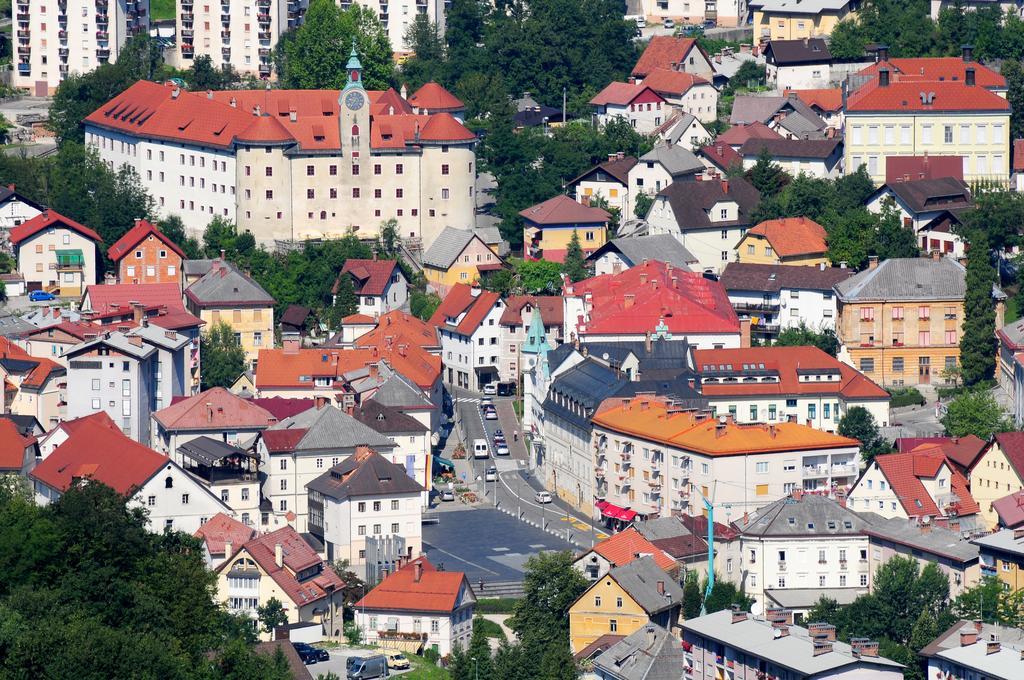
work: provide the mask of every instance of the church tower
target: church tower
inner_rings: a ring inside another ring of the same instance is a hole
[[[339,96],[339,109],[340,143],[343,155],[352,159],[353,166],[361,162],[369,163],[370,103],[362,82],[362,67],[357,54],[354,39],[350,55],[346,66],[347,81]]]

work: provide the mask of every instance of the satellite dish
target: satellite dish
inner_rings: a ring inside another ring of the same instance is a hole
[[[751,613],[756,616],[762,615],[763,611],[763,607],[761,603],[756,600],[751,607]]]

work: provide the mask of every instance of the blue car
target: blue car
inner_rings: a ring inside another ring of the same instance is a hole
[[[39,290],[34,290],[29,295],[29,300],[34,302],[43,301],[52,301],[56,299],[56,296],[51,293],[45,291]]]

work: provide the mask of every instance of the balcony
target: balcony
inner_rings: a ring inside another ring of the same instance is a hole
[[[58,32],[58,38],[63,41],[67,40],[68,34],[66,30],[61,30],[59,31]]]
[[[606,472],[604,468],[602,467],[595,467],[595,477],[599,479],[603,479],[605,476]]]
[[[225,31],[221,31],[221,36],[222,40],[226,40],[224,41],[230,40],[231,34],[232,33],[228,30],[223,30]]]
[[[194,46],[191,44],[183,44],[181,47],[182,55],[192,55],[194,52]]]
[[[620,451],[620,456],[623,461],[630,461],[631,459],[632,452],[630,451],[622,451],[621,453]]]
[[[191,12],[193,5],[193,0],[181,0],[181,4],[183,12]]]
[[[97,58],[102,59],[109,59],[110,55],[110,48],[101,47],[96,49]]]
[[[261,47],[257,50],[260,57],[269,57],[271,54],[271,48]]]
[[[258,34],[258,39],[267,41],[271,40],[271,31],[260,31]]]
[[[182,39],[191,40],[194,36],[194,29],[190,28],[182,28],[180,31]]]
[[[229,14],[223,14],[222,13],[221,18],[222,23],[229,24],[231,19],[231,15]]]
[[[31,72],[31,65],[28,63],[22,62],[18,64],[18,70],[19,74],[24,75],[29,75]]]
[[[16,4],[20,10],[27,12],[29,9],[29,0],[16,0]]]
[[[58,54],[61,59],[67,59],[69,55],[69,47],[58,47]]]
[[[192,12],[182,12],[181,18],[183,23],[187,22],[191,24],[194,20],[194,16]]]
[[[256,4],[258,8],[269,8],[271,5],[271,0],[257,0]]]
[[[18,53],[27,55],[31,54],[31,47],[27,45],[18,45]]]
[[[735,302],[732,305],[737,312],[749,312],[772,313],[778,313],[780,310],[780,303],[771,303]]]
[[[97,24],[109,24],[109,19],[108,15],[104,13],[105,14],[96,14],[96,20]]]
[[[78,249],[63,249],[55,251],[57,262],[57,271],[66,272],[82,272],[85,262],[82,250]]]
[[[109,38],[109,32],[102,30],[96,30],[96,37],[98,40],[107,41]]]
[[[20,38],[29,38],[31,34],[30,30],[24,29],[25,30],[19,29],[17,32],[17,37]]]
[[[231,51],[231,47],[229,46],[223,46],[222,49],[222,54],[225,59],[229,58],[230,56]]]
[[[266,13],[258,13],[257,16],[257,20],[261,23],[269,23],[271,19],[270,14]]]
[[[259,73],[262,75],[270,75],[271,71],[271,64],[262,64],[262,62],[259,66]]]

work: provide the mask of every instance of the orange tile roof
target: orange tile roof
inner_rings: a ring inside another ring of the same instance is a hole
[[[424,348],[440,348],[435,326],[401,310],[394,310],[381,316],[374,329],[356,339],[354,345],[358,347],[385,346],[391,337],[391,344],[406,343],[412,346]],[[371,323],[374,321],[367,316]]]
[[[676,65],[684,63],[687,55],[694,47],[707,56],[693,38],[682,38],[664,35],[665,36],[653,36],[632,70],[631,75],[643,78],[656,69],[672,69]]]
[[[447,613],[453,612],[459,602],[459,595],[463,588],[470,589],[464,573],[451,571],[438,572],[426,557],[418,557],[387,577],[355,604],[358,609],[397,611],[409,610],[413,611]],[[422,571],[419,580],[415,579],[416,565],[421,565]]]
[[[386,341],[383,345],[372,347],[373,359],[384,359],[394,370],[413,382],[429,394],[441,375],[442,367],[442,361],[439,354],[432,354],[421,347],[405,343],[393,343],[389,346]]]
[[[464,103],[438,83],[431,81],[422,86],[408,98],[408,102],[414,107],[432,112],[451,111],[460,111],[465,109]]]
[[[858,74],[874,76],[876,81],[878,73],[883,66],[888,67],[893,75],[904,81],[933,82],[942,80],[955,82],[964,80],[967,66],[974,67],[977,86],[994,89],[1006,89],[1007,85],[1005,78],[995,71],[976,61],[965,62],[959,57],[921,57],[919,58],[894,58],[873,63],[861,70]]]
[[[784,90],[783,95],[787,97],[792,93],[797,95],[801,101],[813,108],[817,108],[824,112],[839,112],[842,108],[842,92],[841,88],[827,88],[825,89],[803,89],[799,90],[789,89]]]
[[[656,91],[645,84],[641,84],[618,82],[611,82],[591,99],[589,103],[596,106],[601,106],[609,104],[624,106],[630,103],[644,92],[648,90],[661,99],[660,95]]]
[[[827,252],[826,231],[821,225],[806,217],[797,217],[763,221],[750,229],[747,233],[762,236],[769,242],[776,253],[783,257],[823,254]]]
[[[286,526],[273,532],[257,536],[241,546],[277,584],[296,605],[300,607],[324,598],[330,590],[341,589],[345,584],[329,565],[324,564],[321,572],[317,576],[301,581],[296,580],[295,574],[323,562],[319,556],[293,527]],[[276,544],[282,545],[283,559],[283,567],[278,567],[276,563]],[[218,569],[224,569],[230,561],[230,557]]]
[[[343,325],[370,325],[375,326],[377,322],[374,318],[368,315],[359,313],[355,313],[342,318],[341,321]]]
[[[39,363],[30,371],[26,375],[21,383],[22,387],[39,388],[43,387],[51,375],[66,375],[66,369],[58,363],[46,358],[35,357],[31,360]]]
[[[221,387],[215,387],[172,404],[154,413],[153,417],[167,430],[226,430],[268,427],[277,422],[277,418],[264,409],[240,397]]]
[[[594,545],[593,550],[610,562],[613,567],[625,565],[646,554],[651,555],[661,569],[668,571],[678,566],[675,560],[663,550],[657,547],[631,526],[627,529],[605,539]]]
[[[878,455],[874,458],[874,462],[885,476],[907,515],[913,517],[929,516],[970,515],[980,512],[980,506],[970,493],[967,479],[947,459],[940,444],[923,444],[910,452]],[[950,491],[958,497],[958,501],[940,509],[923,483],[921,478],[934,478],[944,465],[951,473]]]
[[[644,78],[643,85],[660,94],[665,95],[682,96],[693,87],[699,85],[710,85],[709,81],[702,77],[684,72],[660,68],[654,70]]]
[[[711,456],[721,456],[828,449],[860,446],[857,440],[828,433],[801,424],[785,422],[771,426],[763,424],[740,425],[730,421],[723,425],[716,419],[702,417],[695,413],[674,408],[671,413],[668,403],[660,398],[639,397],[608,402],[592,418],[594,424],[613,430],[670,446]]]
[[[988,89],[979,86],[969,87],[961,82],[912,80],[891,82],[888,86],[881,86],[876,79],[863,86],[848,96],[846,109],[847,113],[866,112],[946,112],[973,111],[1010,112],[1009,102]],[[930,103],[922,103],[921,96],[923,90],[928,96],[935,95]]]
[[[21,470],[25,462],[25,449],[36,442],[36,438],[21,435],[16,424],[9,419],[4,418],[0,420],[0,470]]]
[[[439,328],[451,329],[452,325],[447,323],[447,318],[456,319],[463,317],[454,327],[457,333],[468,336],[472,335],[492,308],[500,301],[500,294],[493,292],[480,290],[477,296],[473,295],[474,290],[471,286],[459,283],[453,286],[435,311],[429,322]]]
[[[16,245],[46,228],[67,228],[99,243],[103,241],[100,235],[91,229],[48,208],[38,215],[11,229],[9,234],[10,242]]]
[[[223,513],[217,513],[204,524],[195,532],[194,536],[204,541],[211,555],[224,555],[226,551],[226,544],[231,543],[233,547],[231,552],[234,553],[236,547],[240,547],[246,542],[252,539],[257,533],[254,529],[234,519]]]
[[[146,238],[151,235],[158,239],[182,258],[186,257],[184,252],[156,226],[146,220],[139,219],[135,221],[135,226],[131,229],[108,249],[108,257],[115,262],[119,260]]]
[[[302,388],[313,389],[315,377],[324,377],[335,378],[347,372],[364,366],[374,360],[373,352],[369,349],[302,349],[294,350],[280,348],[276,349],[260,349],[255,380],[258,389],[286,388]]]
[[[559,194],[551,198],[523,210],[519,214],[527,222],[539,225],[550,226],[585,224],[605,224],[610,218],[610,214],[603,209],[584,205],[563,194]]]

